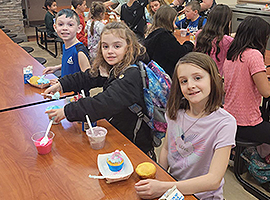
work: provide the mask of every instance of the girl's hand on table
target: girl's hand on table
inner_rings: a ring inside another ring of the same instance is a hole
[[[58,83],[58,79],[57,78],[55,79],[51,79],[50,82],[51,85],[54,85]]]
[[[48,94],[52,94],[52,95],[58,91],[60,92],[62,89],[61,85],[59,82],[55,84],[45,90],[43,94],[42,92],[41,95],[45,98],[52,98],[46,95]]]
[[[46,113],[48,114],[50,120],[51,119],[54,117],[54,122],[58,123],[63,119],[65,118],[64,109],[65,108],[61,108],[59,109],[52,109],[45,112]]]
[[[164,186],[166,182],[162,182],[157,180],[151,179],[147,179],[145,180],[141,180],[135,184],[135,189],[140,198],[145,199],[151,199],[159,197],[165,193],[167,191],[166,186],[164,188]]]

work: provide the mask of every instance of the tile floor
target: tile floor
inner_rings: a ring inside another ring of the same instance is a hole
[[[228,168],[225,175],[224,196],[225,200],[252,200],[256,199],[255,197],[243,189],[242,187],[236,179],[233,173],[233,171],[232,167],[228,167]],[[34,35],[35,35],[34,30],[35,29],[31,27],[26,29],[26,35],[30,36],[29,39],[30,42],[26,42],[19,44],[22,46],[30,46],[34,48],[34,50],[31,54],[32,56],[36,56],[45,58],[48,62],[43,65],[46,66],[44,67],[57,65],[61,63],[61,55],[59,55],[55,58],[49,54],[46,50],[41,49],[36,43]],[[244,175],[246,179],[258,187],[258,189],[262,190],[262,191],[270,196],[270,193],[268,193],[262,188],[256,184],[253,178],[248,175]],[[160,150],[161,147],[156,149],[157,154],[159,154]],[[52,44],[51,46],[50,44],[49,48],[53,48]]]

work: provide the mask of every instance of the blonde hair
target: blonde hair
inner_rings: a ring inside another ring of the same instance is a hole
[[[176,65],[173,76],[173,80],[169,97],[167,104],[167,109],[169,118],[176,121],[178,109],[182,109],[186,110],[190,108],[189,103],[185,98],[181,90],[177,72],[178,69],[181,64],[190,64],[195,65],[201,68],[209,73],[210,77],[211,90],[209,96],[209,97],[204,110],[206,113],[210,113],[218,109],[222,104],[222,98],[224,93],[223,90],[223,85],[222,80],[218,73],[218,70],[216,64],[211,57],[203,53],[195,52],[190,52],[180,59]]]
[[[151,16],[153,16],[155,14],[151,8],[150,4],[151,2],[155,2],[155,1],[159,2],[160,6],[164,5],[168,5],[167,4],[164,0],[149,0],[147,7],[147,9]]]
[[[112,71],[115,77],[119,76],[125,69],[136,62],[138,57],[139,56],[143,55],[146,51],[145,47],[144,47],[139,43],[137,38],[133,31],[130,30],[130,29],[125,23],[121,22],[111,22],[105,26],[101,34],[101,39],[98,45],[98,48],[97,55],[93,63],[93,66],[90,72],[93,76],[97,76],[97,72],[100,66],[104,67],[107,71],[108,73]],[[105,60],[102,54],[102,45],[101,47],[102,39],[104,34],[112,34],[117,37],[119,37],[126,40],[127,46],[126,52],[123,59],[117,64],[113,66],[110,66]]]

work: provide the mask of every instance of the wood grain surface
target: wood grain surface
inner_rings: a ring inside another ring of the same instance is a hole
[[[31,139],[31,134],[45,130],[49,122],[48,116],[44,113],[47,106],[56,105],[64,105],[64,100],[51,102],[3,112],[0,113],[1,126],[0,127],[0,185],[0,199],[8,200],[15,199],[25,200],[40,199],[74,199],[78,200],[91,199],[140,199],[135,192],[134,185],[139,179],[135,171],[128,180],[109,184],[104,180],[97,180],[88,178],[88,174],[95,175],[100,175],[97,164],[97,155],[111,152],[117,149],[122,150],[127,154],[134,168],[140,163],[146,161],[154,163],[157,168],[156,180],[174,181],[174,179],[134,145],[106,121],[102,120],[98,122],[99,125],[107,128],[108,132],[106,139],[105,147],[100,150],[95,150],[91,149],[87,136],[81,129],[81,124],[68,122],[67,120],[63,120],[60,124],[52,126],[51,130],[56,134],[53,142],[52,151],[46,155],[39,155]],[[197,199],[193,196],[186,196],[186,200]]]

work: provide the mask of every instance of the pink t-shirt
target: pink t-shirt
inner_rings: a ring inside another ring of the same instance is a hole
[[[220,61],[219,62],[216,58],[215,52],[216,53],[216,40],[215,38],[212,42],[212,48],[211,52],[209,56],[216,62],[219,72],[220,75],[223,76],[223,65],[227,55],[227,52],[233,39],[231,36],[226,35],[225,34],[219,44],[220,48],[220,54],[219,52],[218,57]],[[200,29],[196,34],[196,38],[201,31]]]
[[[179,180],[184,180],[204,175],[208,173],[209,169],[215,150],[223,147],[235,145],[236,121],[228,112],[221,108],[217,109],[219,110],[213,112],[209,115],[198,120],[187,115],[183,110],[178,110],[177,120],[172,120],[167,116],[165,115],[168,125],[167,131],[168,147],[168,162],[172,176]],[[223,192],[222,188],[225,180],[222,180],[220,186],[217,190],[194,194],[200,199],[223,199]],[[183,130],[186,131],[182,140]]]
[[[254,126],[262,122],[261,114],[259,108],[262,99],[262,95],[258,91],[252,77],[255,74],[259,72],[266,71],[264,64],[263,56],[258,50],[254,49],[246,49],[242,55],[242,62],[238,59],[237,61],[225,60],[223,68],[224,74],[224,86],[226,94],[225,95],[225,103],[224,108],[236,118],[237,125],[244,126]]]

